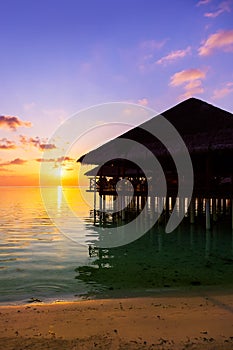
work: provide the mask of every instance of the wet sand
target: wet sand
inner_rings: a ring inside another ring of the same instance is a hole
[[[216,293],[204,293],[200,295],[180,296],[160,296],[137,298],[102,300],[89,300],[76,302],[45,304],[29,304],[17,306],[0,306],[0,350],[10,350],[39,350],[43,349],[60,350],[90,350],[141,349],[172,349],[176,350],[187,349],[228,350],[233,348],[233,292],[216,294]]]

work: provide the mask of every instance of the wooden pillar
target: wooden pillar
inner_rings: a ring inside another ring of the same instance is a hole
[[[169,216],[169,198],[167,195],[166,199],[165,208],[165,212],[166,220],[168,220]]]
[[[158,197],[158,213],[160,213],[159,217],[158,218],[158,224],[162,223],[163,219],[163,199],[162,197]]]
[[[233,229],[233,199],[231,199],[231,221],[232,231]]]
[[[208,198],[206,198],[205,203],[205,209],[206,225],[206,229],[209,230],[210,230],[211,226],[210,210],[210,199]]]
[[[198,207],[197,205],[198,212],[198,216],[202,216],[203,212],[203,199],[199,197],[198,200]]]
[[[185,213],[185,198],[183,197],[181,197],[179,201],[180,206],[179,207],[179,216],[182,216],[183,217]]]
[[[221,213],[221,200],[222,199],[218,198],[217,209],[218,214],[220,217]]]
[[[232,253],[233,251],[233,173],[231,176],[231,218],[232,234]]]
[[[117,196],[113,196],[113,223],[116,223],[117,219],[117,215],[116,200]]]
[[[172,197],[172,211],[176,203],[176,197]]]
[[[136,198],[136,208],[138,214],[139,211],[139,195],[137,195]]]
[[[150,209],[151,211],[151,219],[153,220],[155,216],[155,197],[151,197]]]
[[[94,226],[96,223],[96,177],[95,175],[94,182]]]
[[[222,204],[223,211],[222,209],[223,213],[223,216],[226,216],[226,200],[227,199],[223,198],[223,206]]]
[[[104,223],[106,220],[106,197],[107,196],[103,195],[103,209],[102,216]]]
[[[216,202],[216,198],[212,198],[212,210],[213,222],[217,222],[217,213]]]
[[[102,224],[103,212],[102,213],[103,209],[103,202],[102,195],[99,195],[99,222],[100,226]]]
[[[195,198],[192,198],[190,204],[190,223],[193,224],[195,223]]]

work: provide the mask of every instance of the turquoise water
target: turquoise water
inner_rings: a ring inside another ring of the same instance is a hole
[[[227,286],[233,286],[233,237],[230,223],[222,219],[215,225],[211,231],[205,231],[203,223],[191,226],[186,221],[171,234],[165,234],[163,227],[157,225],[146,234],[136,241],[128,245],[110,249],[88,249],[87,245],[75,242],[61,232],[49,218],[41,199],[40,189],[25,187],[2,187],[0,191],[0,204],[1,208],[0,233],[0,303],[26,302],[33,298],[37,298],[43,301],[74,299],[85,297],[105,296],[112,297],[116,295],[127,296],[134,293],[143,294],[157,291],[176,290],[183,288],[198,288],[202,286],[222,287]],[[84,204],[80,199],[80,191],[76,188],[47,189],[49,204],[65,223],[70,214],[67,210],[67,205],[63,206],[64,197],[61,197],[61,190],[72,211],[81,219],[74,224],[81,243],[95,236],[95,228],[90,217],[90,206]]]

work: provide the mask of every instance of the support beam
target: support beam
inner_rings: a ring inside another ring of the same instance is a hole
[[[190,204],[190,223],[193,224],[195,223],[195,198],[192,198]]]
[[[211,224],[210,209],[210,199],[208,198],[206,198],[205,205],[205,209],[206,225],[206,229],[209,230],[211,229]]]
[[[213,222],[217,222],[217,209],[216,202],[216,198],[212,198],[212,208]]]

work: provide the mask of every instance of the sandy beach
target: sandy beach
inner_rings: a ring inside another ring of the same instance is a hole
[[[76,302],[62,302],[50,304],[33,303],[17,306],[0,306],[0,349],[11,350],[15,349],[19,350],[30,349],[36,350],[47,349],[85,350],[98,349],[112,350],[117,349],[178,349],[225,349],[233,349],[233,293],[202,293],[198,295],[182,296],[161,296],[120,299],[88,300]]]

